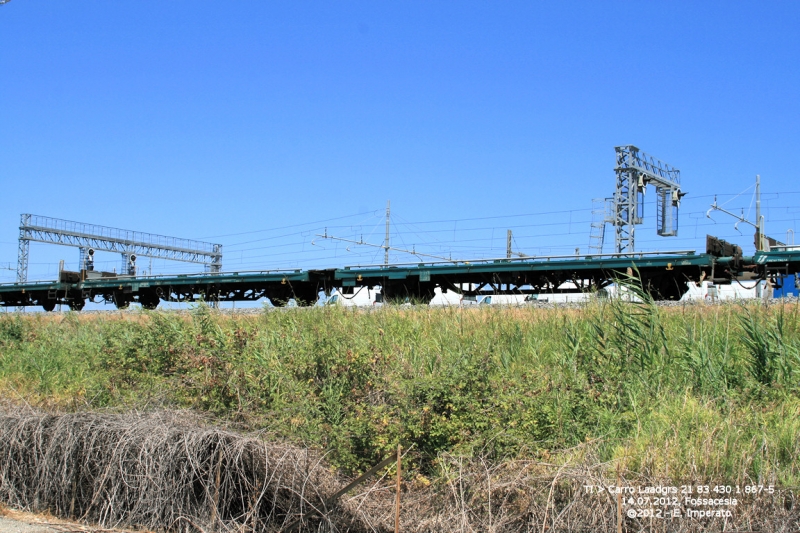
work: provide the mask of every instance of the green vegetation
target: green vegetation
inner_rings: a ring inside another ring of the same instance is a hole
[[[5,397],[63,409],[180,407],[198,410],[326,451],[331,463],[348,471],[363,470],[396,448],[398,442],[411,447],[409,479],[440,476],[438,458],[444,453],[495,458],[556,459],[580,444],[601,461],[616,461],[642,476],[717,482],[767,481],[789,485],[800,485],[800,325],[798,304],[744,304],[659,308],[645,298],[642,302],[605,301],[580,309],[387,307],[368,311],[334,308],[268,310],[252,315],[224,315],[201,305],[189,312],[152,312],[94,315],[0,314],[0,388]]]

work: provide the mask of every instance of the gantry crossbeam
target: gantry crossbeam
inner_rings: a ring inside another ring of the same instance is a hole
[[[81,249],[81,262],[85,257],[85,251],[91,249],[122,253],[123,261],[133,255],[209,265],[210,272],[217,272],[221,271],[222,253],[222,245],[193,240],[164,236],[28,214],[21,214],[17,279],[18,283],[27,281],[29,246],[30,241],[77,247]]]

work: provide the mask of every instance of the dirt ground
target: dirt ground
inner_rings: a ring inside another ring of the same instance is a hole
[[[122,532],[122,530],[112,530],[89,526],[59,519],[50,515],[30,513],[7,508],[0,506],[0,533],[95,533]]]

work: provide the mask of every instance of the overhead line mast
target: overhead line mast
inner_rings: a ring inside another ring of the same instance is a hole
[[[663,236],[678,236],[678,209],[681,197],[685,195],[680,189],[680,171],[661,161],[641,151],[633,145],[615,147],[616,157],[616,188],[613,199],[612,223],[615,227],[615,253],[635,252],[635,226],[643,221],[644,196],[647,184],[656,186],[657,202],[657,234]]]
[[[385,243],[384,247],[385,249],[384,264],[388,266],[389,262],[390,238],[390,200],[387,200],[386,215]]]
[[[734,228],[738,229],[738,223],[745,223],[753,226],[755,230],[754,243],[756,251],[769,251],[771,245],[784,246],[784,244],[765,235],[764,218],[761,212],[760,175],[757,175],[755,187],[756,205],[756,221],[752,222],[744,217],[743,209],[741,215],[737,215],[717,205],[717,197],[714,198],[714,202],[706,213],[706,217],[710,219],[711,211],[715,210],[720,211],[733,217],[739,219]]]

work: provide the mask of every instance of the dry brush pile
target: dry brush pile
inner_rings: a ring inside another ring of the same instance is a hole
[[[734,533],[794,533],[800,530],[800,512],[795,489],[778,490],[773,494],[740,498],[736,506],[698,507],[703,510],[731,510],[732,518],[688,518],[681,494],[677,494],[678,506],[652,507],[662,511],[661,517],[629,518],[626,512],[634,506],[624,504],[626,496],[611,494],[607,489],[612,486],[636,490],[646,487],[676,486],[674,480],[649,478],[635,472],[614,469],[613,465],[598,462],[590,447],[573,449],[556,461],[548,462],[517,460],[498,463],[481,460],[444,456],[448,473],[446,485],[439,487],[430,487],[403,505],[409,517],[401,531],[427,532],[560,533],[618,532],[633,533]],[[681,508],[684,517],[676,519],[664,518],[666,511]]]
[[[108,527],[125,526],[164,531],[197,531],[224,530],[279,531],[295,524],[305,530],[366,531],[368,526],[346,508],[332,508],[328,499],[341,484],[326,468],[319,456],[297,447],[270,443],[208,426],[196,416],[172,412],[118,415],[90,413],[49,415],[32,412],[0,414],[0,497],[8,505],[39,511],[46,510],[56,515],[96,522]]]
[[[297,447],[273,443],[212,427],[196,416],[179,411],[124,415],[89,413],[55,415],[9,408],[0,412],[0,500],[9,505],[99,523],[105,527],[124,526],[160,531],[354,531],[392,531],[394,518],[394,492],[389,480],[371,479],[337,502],[331,498],[346,482],[332,473],[319,455]],[[421,532],[556,532],[617,531],[617,501],[615,495],[586,493],[585,485],[663,485],[669,481],[644,479],[629,472],[615,473],[608,464],[599,463],[589,444],[573,449],[551,463],[528,460],[497,462],[443,455],[438,460],[442,475],[431,484],[408,483],[403,489],[401,531]],[[689,532],[694,531],[795,531],[800,525],[800,515],[790,491],[751,498],[734,509],[733,519],[644,520],[623,518],[623,531]]]

